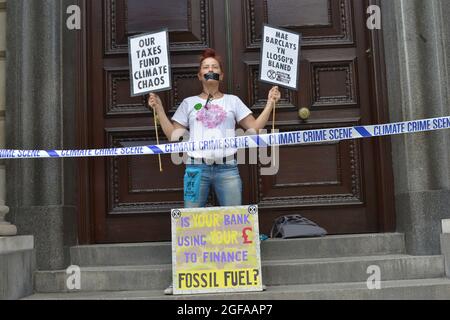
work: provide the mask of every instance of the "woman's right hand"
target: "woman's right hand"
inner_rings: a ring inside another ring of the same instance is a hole
[[[161,100],[158,95],[154,93],[150,93],[148,100],[148,104],[152,109],[158,113],[162,111],[163,109],[162,103]]]

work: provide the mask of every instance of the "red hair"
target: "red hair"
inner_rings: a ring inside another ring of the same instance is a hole
[[[222,72],[223,72],[222,61],[221,57],[218,55],[217,55],[215,50],[211,48],[207,48],[202,54],[200,57],[200,64],[199,68],[201,68],[201,66],[204,60],[208,58],[213,58],[218,61],[220,67]]]

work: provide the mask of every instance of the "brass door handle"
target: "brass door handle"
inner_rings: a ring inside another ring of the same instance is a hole
[[[305,120],[309,119],[309,118],[311,114],[310,110],[308,108],[304,107],[299,110],[298,115],[300,119]]]

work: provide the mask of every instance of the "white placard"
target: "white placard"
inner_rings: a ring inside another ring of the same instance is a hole
[[[298,86],[298,65],[300,53],[300,45],[301,35],[293,32],[282,29],[264,25],[262,43],[260,74],[260,81],[296,90]]]
[[[137,96],[152,92],[167,90],[171,89],[171,72],[170,68],[168,31],[166,30],[156,32],[143,34],[135,36],[129,38],[130,75],[131,92],[131,96]]]

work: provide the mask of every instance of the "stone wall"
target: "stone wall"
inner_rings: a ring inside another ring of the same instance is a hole
[[[6,0],[0,0],[0,149],[5,148],[5,120],[6,98],[6,94],[5,90],[6,84]],[[5,192],[5,162],[0,160],[0,236],[11,236],[17,234],[17,228],[9,223],[5,221],[5,217],[9,211],[9,209],[6,205],[5,200],[6,195]]]
[[[5,112],[5,80],[6,58],[6,0],[0,0],[0,148],[3,148],[5,144],[4,134]]]
[[[7,37],[7,70],[8,78],[6,94],[6,146],[10,149],[45,149],[73,149],[75,141],[75,76],[76,64],[74,59],[77,33],[66,29],[66,9],[68,5],[78,1],[60,0],[15,0],[8,2]],[[11,212],[11,220],[17,227],[20,235],[34,235],[37,265],[40,270],[59,269],[67,267],[70,262],[69,248],[77,243],[76,195],[75,190],[76,182],[75,159],[27,159],[8,162],[6,173],[7,188],[7,203]]]
[[[389,99],[390,118],[391,122],[446,116],[450,115],[449,83],[450,41],[450,26],[448,18],[450,11],[447,0],[382,0],[383,31],[386,54],[387,84]],[[392,137],[392,152],[395,188],[397,231],[405,233],[407,252],[416,255],[440,254],[439,236],[441,232],[441,219],[450,218],[450,130],[438,132],[413,134]]]
[[[31,295],[33,292],[33,273],[35,270],[35,256],[33,236],[15,236],[13,237],[0,237],[0,300],[6,300],[19,299]]]
[[[78,1],[56,0],[15,0],[8,3],[7,36],[8,63],[7,70],[8,78],[5,103],[5,55],[4,16],[4,11],[0,3],[0,144],[4,144],[3,124],[6,115],[6,144],[7,148],[32,149],[72,149],[75,144],[75,63],[76,32],[65,29],[65,7]],[[390,115],[391,121],[401,121],[446,115],[450,115],[449,82],[450,29],[448,0],[381,0],[386,59]],[[8,161],[7,172],[7,204],[11,210],[11,220],[17,225],[20,234],[35,235],[38,269],[60,269],[68,265],[68,248],[76,243],[76,168],[74,160],[49,159],[45,161],[39,160]],[[408,252],[412,254],[439,254],[440,220],[450,217],[450,130],[439,132],[393,137],[392,141],[397,219],[397,231],[405,233]],[[0,163],[0,191],[2,186],[1,174],[4,163]]]

